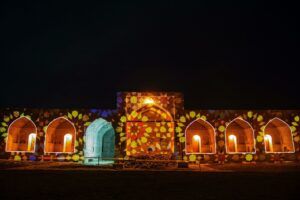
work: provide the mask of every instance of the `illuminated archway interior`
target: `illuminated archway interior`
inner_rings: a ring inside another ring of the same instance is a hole
[[[36,138],[36,134],[37,132],[35,124],[29,119],[26,117],[21,117],[12,122],[10,126],[9,126],[7,143],[6,150],[8,152],[19,151],[30,152],[34,152],[35,148]]]
[[[214,128],[207,122],[201,119],[197,119],[199,120],[194,121],[190,124],[186,130],[186,136],[185,134],[186,140],[186,153],[195,153],[193,154],[202,153],[215,153],[216,146]]]
[[[254,135],[253,130],[249,123],[248,123],[242,119],[238,118],[234,120],[227,126],[226,131],[226,144],[227,152],[230,153],[253,153],[255,152],[255,148]]]
[[[62,117],[61,117],[52,121],[48,126],[46,130],[45,147],[45,153],[49,152],[70,153],[74,152],[75,139],[76,135],[76,130],[73,124],[68,120]]]
[[[270,153],[275,152],[273,153],[286,152],[294,152],[294,148],[292,135],[290,127],[286,123],[281,120],[277,118],[276,118],[272,120],[265,126],[264,133],[265,148],[266,152]]]
[[[172,116],[169,112],[153,103],[149,103],[137,110],[132,112],[128,118],[129,119],[126,123],[126,154],[130,156],[149,155],[155,155],[160,154],[171,155],[174,151],[174,122]]]
[[[114,154],[115,138],[115,133],[113,128],[111,124],[105,120],[100,118],[101,119],[97,119],[89,125],[86,131],[85,136],[85,145],[84,150],[85,162],[83,162],[87,165],[104,164],[108,164],[113,163]]]

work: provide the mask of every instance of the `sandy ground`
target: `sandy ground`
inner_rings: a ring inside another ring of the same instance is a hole
[[[252,165],[228,164],[223,166],[213,165],[203,165],[200,172],[199,166],[193,166],[189,169],[181,170],[134,170],[130,169],[124,170],[114,170],[109,168],[85,167],[68,163],[35,162],[35,163],[1,163],[0,178],[0,199],[67,199],[159,199],[257,199],[291,199],[289,198],[298,199],[299,193],[300,167],[296,164],[280,164]]]

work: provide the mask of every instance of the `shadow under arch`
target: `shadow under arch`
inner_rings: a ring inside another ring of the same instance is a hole
[[[250,123],[240,117],[238,117],[231,121],[227,126],[225,130],[225,142],[226,152],[230,154],[248,153],[252,153],[252,154],[256,153],[255,142],[254,130],[250,124]]]
[[[284,121],[279,118],[275,117],[276,118],[271,119],[266,125],[264,129],[264,136],[265,152],[268,153],[294,153],[295,151],[293,139],[292,132],[289,125]]]
[[[44,152],[47,153],[73,153],[75,150],[76,133],[76,129],[73,123],[64,117],[58,117],[50,122],[47,127],[46,131],[44,148]]]
[[[32,120],[27,117],[23,116],[13,121],[10,125],[8,129],[8,136],[6,144],[6,152],[35,152],[36,136],[37,132],[37,128],[35,124]]]
[[[216,135],[214,127],[208,122],[200,118],[198,118],[190,123],[185,130],[185,142],[186,154],[215,154],[216,152]]]
[[[101,118],[94,120],[87,128],[85,135],[84,152],[84,158],[85,156],[84,163],[85,165],[110,164],[114,162],[113,158],[114,158],[115,136],[114,128],[112,127],[111,123]]]

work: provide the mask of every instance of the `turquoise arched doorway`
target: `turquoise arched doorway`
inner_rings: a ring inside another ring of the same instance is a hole
[[[101,118],[99,118],[92,122],[88,127],[85,134],[85,138],[84,155],[85,159],[84,160],[84,164],[88,165],[107,164],[112,164],[113,162],[114,155],[115,137],[115,133],[111,123]]]

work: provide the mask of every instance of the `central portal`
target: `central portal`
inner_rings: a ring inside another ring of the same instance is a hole
[[[154,104],[150,103],[138,109],[133,111],[130,115],[126,123],[126,135],[127,139],[126,150],[126,154],[129,156],[142,156],[146,155],[150,156],[155,155],[172,155],[174,151],[174,122],[172,117],[170,113],[164,109]]]

